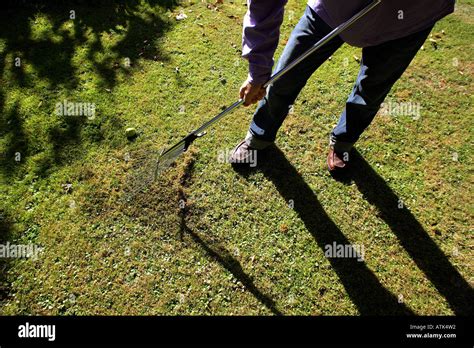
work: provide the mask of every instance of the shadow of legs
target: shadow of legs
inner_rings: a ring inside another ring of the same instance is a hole
[[[272,160],[264,161],[261,169],[267,178],[272,181],[281,195],[286,201],[293,200],[295,210],[304,223],[306,228],[312,235],[320,248],[324,250],[326,245],[335,243],[343,245],[351,244],[327,214],[314,193],[294,167],[288,161],[279,148],[271,147],[265,157]],[[398,303],[398,299],[383,286],[365,264],[356,259],[346,258],[328,258],[351,299],[362,315],[391,315],[414,314],[404,304]],[[245,175],[246,169],[236,168],[239,173]]]
[[[454,312],[458,315],[473,314],[474,292],[472,288],[449,261],[446,256],[439,248],[408,209],[398,209],[399,198],[386,183],[371,167],[355,149],[351,157],[351,166],[350,177],[355,183],[368,201],[379,209],[381,218],[388,224],[410,256],[436,288],[440,294],[444,296]]]

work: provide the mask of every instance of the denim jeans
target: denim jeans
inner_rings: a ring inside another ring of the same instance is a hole
[[[400,78],[427,38],[432,27],[418,33],[375,46],[363,48],[360,72],[337,125],[333,130],[330,136],[330,144],[338,152],[350,151],[353,145],[373,120],[385,98],[396,81]],[[336,37],[328,43],[303,61],[274,83],[268,87],[266,97],[258,104],[246,139],[249,145],[257,149],[261,149],[271,144],[275,140],[277,133],[298,95],[310,77],[343,43],[341,37]],[[279,71],[329,33],[332,29],[308,6],[304,14],[293,31],[274,71]]]

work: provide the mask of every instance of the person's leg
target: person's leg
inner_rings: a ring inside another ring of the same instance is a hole
[[[364,48],[362,54],[361,68],[352,92],[348,99],[338,123],[330,135],[330,146],[338,154],[348,153],[363,132],[371,123],[387,95],[396,81],[400,78],[415,56],[427,38],[432,28],[425,30],[403,38],[387,42],[376,46]]]
[[[267,89],[267,95],[259,104],[254,115],[246,140],[248,146],[257,149],[261,149],[274,142],[278,130],[282,124],[297,96],[315,70],[327,60],[343,43],[340,37],[336,37],[284,75]],[[308,6],[304,14],[293,31],[276,67],[275,71],[281,70],[330,32],[331,28]]]

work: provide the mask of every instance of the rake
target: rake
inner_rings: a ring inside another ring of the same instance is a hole
[[[205,130],[244,103],[243,99],[240,99],[198,128],[190,133],[173,146],[165,151],[163,151],[158,159],[156,166],[154,178],[156,179],[162,171],[169,167],[176,159],[180,155],[188,150],[189,146],[197,139],[200,138],[206,134]],[[375,0],[366,7],[345,22],[341,24],[324,37],[299,57],[294,60],[287,66],[281,70],[273,74],[269,80],[262,87],[266,88],[284,75],[296,66],[302,61],[319,49],[332,39],[340,34],[364,16],[381,3],[381,0]]]

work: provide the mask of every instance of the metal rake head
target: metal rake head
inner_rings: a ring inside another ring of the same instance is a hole
[[[186,151],[186,147],[184,142],[180,142],[171,148],[161,153],[159,158],[158,158],[155,170],[154,178],[157,179],[161,172],[167,169],[180,155]]]
[[[193,131],[180,141],[172,147],[167,150],[162,152],[158,160],[156,165],[154,178],[157,179],[161,172],[167,169],[182,153],[186,152],[189,147],[193,141],[202,136],[206,133],[200,133],[198,134],[194,131]]]

